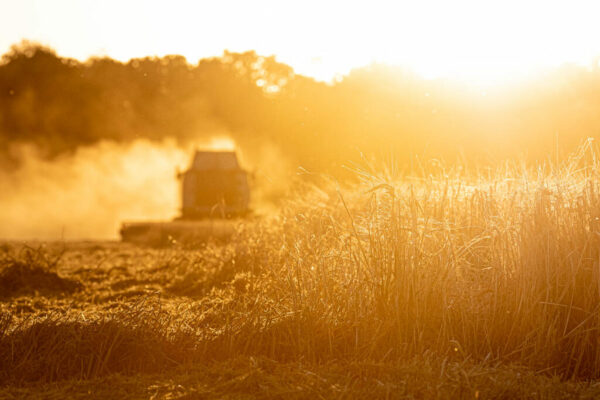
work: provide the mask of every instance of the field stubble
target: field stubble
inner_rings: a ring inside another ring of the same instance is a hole
[[[361,182],[342,186],[331,180],[299,188],[276,215],[240,223],[230,243],[207,242],[154,249],[112,243],[88,244],[42,245],[40,249],[6,243],[1,260],[0,379],[7,394],[19,393],[20,387],[83,380],[93,385],[117,373],[126,383],[134,374],[161,374],[196,370],[198,377],[210,375],[210,365],[219,370],[241,362],[240,374],[259,359],[264,365],[257,370],[293,374],[292,382],[279,375],[278,389],[290,384],[301,387],[300,370],[308,383],[320,376],[328,383],[314,393],[362,397],[356,376],[334,372],[343,365],[363,372],[378,364],[380,373],[367,380],[380,389],[369,392],[377,396],[437,396],[548,397],[575,394],[598,395],[594,380],[600,376],[600,219],[599,164],[590,146],[585,146],[562,167],[511,168],[471,175],[448,170],[422,179],[392,179],[388,175],[357,170]],[[424,392],[387,386],[397,384],[408,365],[415,365],[415,381],[429,382]],[[274,388],[257,381],[243,389],[266,397],[284,396]],[[531,391],[512,392],[496,380],[503,376],[529,376],[527,381],[507,380]],[[143,384],[149,376],[135,378]],[[228,391],[211,393],[217,398]]]

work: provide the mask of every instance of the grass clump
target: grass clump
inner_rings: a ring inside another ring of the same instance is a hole
[[[184,331],[181,324],[174,319],[175,314],[163,311],[160,305],[149,297],[110,313],[91,313],[87,315],[80,313],[51,313],[44,316],[22,321],[11,326],[8,322],[1,325],[0,348],[0,381],[16,383],[23,382],[49,382],[67,379],[86,379],[114,373],[134,373],[163,371],[173,366],[183,364],[193,352],[194,342],[189,340],[192,336],[183,335]]]
[[[14,255],[10,248],[5,248],[0,255],[0,297],[7,298],[22,295],[30,295],[38,293],[44,295],[69,294],[79,290],[83,287],[79,281],[72,279],[61,277],[57,272],[57,266],[60,260],[60,255],[52,257],[46,252],[41,249],[36,249],[24,246],[18,254]]]

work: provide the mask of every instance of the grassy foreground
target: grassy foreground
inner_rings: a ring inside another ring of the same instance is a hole
[[[424,179],[399,179],[360,172],[361,183],[343,186],[327,181],[303,189],[274,216],[240,223],[231,242],[208,242],[153,249],[114,243],[45,244],[29,247],[8,243],[3,246],[0,261],[0,397],[165,398],[366,398],[519,398],[598,397],[600,391],[600,264],[600,200],[598,163],[588,147],[560,168],[509,169],[472,176],[449,171]]]
[[[544,399],[564,398],[595,399],[600,395],[600,387],[594,384],[577,382],[561,382],[558,378],[536,375],[532,371],[514,366],[483,366],[470,363],[441,363],[426,359],[408,360],[393,364],[355,363],[334,362],[322,365],[307,365],[303,363],[280,363],[261,358],[242,357],[225,362],[184,366],[158,374],[130,375],[119,374],[85,380],[70,380],[31,386],[19,386],[0,389],[0,397],[8,399],[34,398],[53,399],[73,398],[78,399],[286,399],[322,398],[393,399],[435,398],[448,399]]]

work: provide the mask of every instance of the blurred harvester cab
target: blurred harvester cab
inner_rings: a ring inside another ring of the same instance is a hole
[[[228,217],[246,215],[249,210],[250,192],[248,181],[247,172],[240,167],[236,153],[232,151],[196,151],[189,169],[177,175],[182,181],[182,200],[181,219],[199,219],[209,217]]]

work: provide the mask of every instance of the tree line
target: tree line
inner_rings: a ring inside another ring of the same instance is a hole
[[[240,146],[252,148],[267,142],[279,148],[294,164],[310,169],[330,171],[361,158],[383,159],[390,156],[404,166],[416,156],[466,162],[486,162],[521,156],[536,160],[568,153],[585,138],[598,136],[600,132],[600,69],[568,65],[540,75],[527,81],[482,89],[441,79],[427,80],[401,68],[377,64],[357,69],[333,83],[324,83],[295,73],[290,66],[251,51],[240,53],[225,52],[219,57],[206,58],[193,65],[181,56],[149,57],[120,62],[107,57],[92,58],[84,62],[59,56],[51,49],[35,43],[22,42],[3,55],[0,64],[0,158],[9,169],[19,164],[13,148],[19,144],[33,144],[49,159],[102,140],[129,141],[139,138],[154,140],[171,137],[183,143],[226,130]]]

